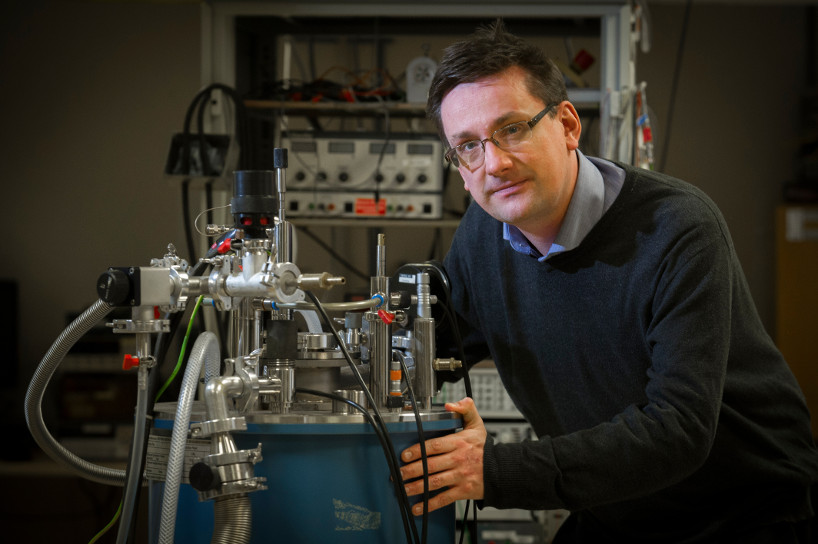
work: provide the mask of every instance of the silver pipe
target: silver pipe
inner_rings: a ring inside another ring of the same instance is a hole
[[[424,409],[432,409],[432,398],[436,391],[436,382],[433,367],[435,352],[435,323],[432,317],[429,273],[422,272],[417,274],[417,312],[418,316],[414,321],[414,332],[413,336],[415,364],[415,392],[418,401]]]
[[[291,238],[292,234],[290,225],[286,220],[286,181],[287,155],[287,150],[283,149],[275,149],[274,154],[277,198],[278,204],[278,221],[275,227],[276,259],[277,263],[292,262],[292,257]]]
[[[263,329],[263,322],[261,310],[249,310],[253,312],[252,325],[253,331],[250,344],[250,351],[253,352],[261,348],[261,341]]]
[[[250,316],[253,311],[250,306],[250,302],[246,298],[242,298],[238,306],[238,310],[237,315],[234,315],[234,323],[236,327],[237,340],[235,357],[246,355],[252,350],[250,347],[252,343],[250,330],[252,318]]]
[[[435,344],[435,321],[431,318],[416,317],[414,321],[414,333],[413,338],[415,365],[415,372],[414,385],[416,400],[423,409],[431,409],[436,386],[435,374],[433,368]]]
[[[247,494],[237,496],[216,498],[214,502],[214,532],[210,542],[214,544],[245,544],[250,542],[252,531],[252,513],[250,500]]]
[[[391,360],[391,326],[382,320],[373,307],[364,317],[367,328],[367,349],[369,354],[370,370],[370,391],[378,408],[386,406],[389,387],[389,372]],[[376,274],[370,281],[371,300],[378,300],[377,296],[382,296],[385,302],[389,300],[389,278],[385,276],[386,257],[385,234],[379,233],[377,237]],[[383,309],[388,308],[384,303]]]
[[[206,384],[204,396],[207,412],[207,416],[208,420],[222,420],[230,417],[229,413],[228,398],[232,398],[240,395],[244,388],[243,380],[237,376],[223,376],[211,380]]]
[[[214,502],[214,531],[211,540],[211,544],[231,544],[235,543],[244,544],[250,541],[252,530],[252,516],[249,497],[245,494],[216,498]],[[229,418],[229,399],[240,396],[245,386],[243,380],[236,376],[222,376],[208,380],[204,394],[208,421],[221,421]],[[212,436],[211,454],[215,455],[229,453],[233,453],[237,451],[234,440],[229,432],[219,432]]]
[[[230,318],[228,334],[229,338],[229,351],[228,356],[231,358],[236,358],[240,357],[241,325],[241,315],[240,308],[233,307],[230,311]]]
[[[380,233],[377,235],[376,272],[376,276],[386,276],[386,257],[385,234]]]
[[[98,300],[70,324],[54,342],[36,369],[27,390],[25,401],[25,415],[28,427],[34,440],[47,455],[59,463],[79,473],[83,478],[107,485],[123,485],[126,477],[125,471],[96,465],[80,458],[60,444],[50,433],[43,419],[42,404],[45,391],[55,371],[73,345],[114,308],[103,301]]]
[[[369,389],[378,408],[386,406],[386,399],[389,389],[389,372],[391,360],[391,342],[389,326],[374,312],[367,312],[364,317],[367,328],[367,346],[369,354],[370,372]]]
[[[338,302],[330,302],[322,303],[322,307],[327,311],[354,311],[367,310],[383,303],[379,298],[373,298],[360,301]],[[300,301],[288,303],[280,303],[267,299],[255,299],[254,304],[264,310],[271,311],[278,309],[315,310],[316,306],[310,302],[304,301]],[[275,308],[272,307],[275,303]]]

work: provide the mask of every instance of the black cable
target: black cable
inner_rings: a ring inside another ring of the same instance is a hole
[[[214,224],[214,217],[213,210],[214,206],[213,199],[213,185],[215,180],[213,178],[209,178],[205,184],[205,200],[206,218],[207,224]]]
[[[303,393],[326,398],[336,401],[344,402],[351,406],[360,412],[371,426],[382,447],[387,458],[389,457],[389,451],[386,437],[370,412],[352,400],[333,393],[324,392],[307,388],[298,387],[294,389],[296,393]],[[391,477],[395,481],[400,481],[400,474],[399,469],[396,473],[396,466],[392,463],[388,463]]]
[[[468,520],[468,516],[469,510],[471,506],[471,501],[467,499],[465,511],[463,519],[461,523],[461,530],[460,537],[458,543],[463,544],[465,536]]]
[[[209,95],[209,91],[201,90],[194,98],[188,107],[184,120],[181,144],[182,155],[181,168],[181,173],[187,176],[191,176],[191,159],[190,122],[194,112],[205,99]],[[186,242],[188,249],[188,255],[191,262],[197,261],[190,218],[190,177],[186,177],[181,184],[183,222]],[[206,154],[204,146],[200,141],[200,159],[206,160],[205,156]],[[204,162],[202,162],[202,175],[205,174]]]
[[[406,381],[410,402],[414,412],[417,426],[423,472],[422,476],[424,485],[421,543],[425,544],[427,542],[428,526],[429,475],[427,453],[425,445],[425,439],[420,414],[417,405],[407,366],[406,366],[403,353],[398,350],[393,350],[393,355],[397,355]]]
[[[184,178],[181,183],[182,210],[184,227],[185,238],[188,249],[188,256],[190,261],[193,262],[197,261],[195,246],[193,235],[190,208],[190,178]]]
[[[440,305],[451,325],[458,355],[462,363],[461,371],[465,389],[466,396],[473,399],[473,393],[468,370],[465,358],[465,352],[462,341],[462,338],[456,316],[457,316],[451,301],[451,291],[449,281],[440,263],[433,261],[424,264],[426,264],[436,275],[444,291],[445,303]],[[476,530],[477,520],[477,506],[473,501],[467,500],[463,521],[461,525],[461,533],[459,542],[462,544],[468,522],[468,515],[470,507],[473,508],[473,521],[469,531],[471,540],[473,544],[477,542]]]
[[[386,443],[388,451],[387,460],[396,472],[395,488],[404,525],[411,529],[407,533],[407,539],[414,535],[414,541],[417,542],[417,530],[411,519],[411,510],[405,490],[400,480],[396,454],[387,429],[376,403],[353,361],[343,341],[338,334],[325,310],[315,295],[310,291],[306,291],[327,326],[333,334],[353,373],[374,412],[374,418],[386,438]]]
[[[200,100],[196,111],[197,115],[197,136],[199,148],[201,167],[201,176],[215,175],[215,172],[210,162],[210,158],[207,149],[207,143],[204,128],[204,113],[211,99],[212,91],[210,91]]]
[[[191,175],[191,159],[190,124],[192,116],[194,112],[209,93],[210,92],[202,89],[194,98],[188,107],[185,116],[183,127],[181,146],[182,150],[182,156],[181,173],[187,175]],[[204,150],[200,150],[202,155]]]
[[[429,251],[429,255],[428,260],[434,260],[437,256],[439,249],[442,244],[442,233],[440,228],[435,228],[433,238],[432,245]]]
[[[657,170],[664,173],[669,144],[674,110],[679,77],[681,69],[681,65],[686,37],[689,21],[690,12],[692,7],[692,0],[687,0],[683,17],[680,39],[678,44],[674,70],[670,93],[668,114],[661,156],[661,165]]]
[[[247,116],[243,101],[235,89],[223,84],[214,83],[199,91],[189,105],[185,115],[181,142],[182,156],[182,163],[181,170],[184,175],[192,177],[191,166],[191,121],[195,112],[197,116],[197,134],[201,167],[201,175],[205,177],[224,173],[213,171],[207,152],[207,145],[204,130],[204,112],[213,91],[218,90],[223,92],[231,98],[235,107],[235,137],[239,146],[239,169],[249,169],[253,163],[253,159],[246,117]],[[182,181],[183,218],[186,241],[188,248],[190,262],[197,261],[190,217],[190,177]],[[206,191],[212,191],[210,181],[206,187]]]
[[[468,370],[465,359],[465,353],[458,325],[456,321],[456,315],[448,304],[440,305],[452,327],[452,334],[454,338],[459,357],[462,363],[461,371],[466,395],[471,398],[473,394]]]
[[[462,364],[461,371],[465,389],[466,395],[471,398],[473,393],[465,357],[465,353],[456,313],[452,305],[451,298],[451,291],[448,278],[439,262],[431,261],[423,264],[430,268],[437,277],[444,292],[445,303],[439,305],[444,312],[452,328],[452,334],[454,338],[458,356]]]
[[[319,391],[306,388],[296,387],[296,393],[303,393],[326,398],[336,401],[344,402],[360,412],[371,426],[382,448],[388,463],[392,482],[401,482],[400,471],[395,463],[390,463],[388,459],[392,459],[389,448],[387,435],[384,434],[384,430],[379,427],[371,413],[360,405],[351,400],[336,394]],[[407,540],[411,542],[412,535],[408,525],[410,521],[405,515],[401,515]]]
[[[190,126],[193,113],[197,112],[197,123],[199,135],[203,139],[203,116],[204,108],[214,90],[220,90],[229,96],[232,100],[236,109],[235,135],[239,143],[244,145],[240,147],[239,164],[239,169],[250,169],[254,163],[249,143],[249,130],[247,124],[247,114],[243,101],[235,89],[226,85],[218,83],[213,83],[198,92],[189,106],[185,116],[183,135],[183,172],[189,174],[190,162]],[[199,153],[204,157],[205,153],[203,146]],[[203,176],[207,174],[203,167]],[[203,166],[210,163],[204,161]],[[205,156],[204,160],[209,161]]]
[[[390,472],[390,475],[393,482],[401,482],[401,477],[397,465],[388,461],[393,458],[389,452],[388,440],[383,429],[379,427],[371,413],[360,405],[351,400],[336,394],[306,388],[296,387],[296,393],[303,393],[326,398],[337,401],[344,402],[361,412],[367,421],[372,427],[380,443],[386,457]],[[411,537],[411,533],[408,526],[409,522],[405,516],[401,516],[404,523],[404,528],[408,541]]]
[[[221,91],[230,97],[236,109],[235,114],[235,137],[240,144],[244,144],[243,149],[240,145],[240,157],[239,164],[240,169],[249,169],[254,163],[250,142],[249,132],[246,109],[241,98],[233,88],[220,84],[211,84],[206,90],[205,98],[199,99],[197,111],[197,130],[202,162],[202,176],[224,174],[214,170],[210,163],[210,159],[206,152],[206,141],[204,129],[204,113],[214,90]]]
[[[337,261],[348,270],[358,277],[367,281],[370,281],[370,276],[366,274],[352,264],[339,254],[335,250],[306,227],[296,225],[296,228],[308,236],[330,255],[333,259]]]
[[[380,176],[380,170],[385,153],[391,139],[391,125],[388,108],[384,109],[384,119],[385,117],[384,125],[385,129],[384,130],[385,134],[376,165],[374,175],[375,185],[374,198],[376,209],[380,199],[380,183],[378,180],[378,176]]]
[[[377,404],[348,351],[345,343],[338,333],[320,301],[310,290],[304,292],[312,302],[327,327],[333,335],[351,370],[353,375],[364,393],[374,413],[375,420],[384,433],[389,453],[387,457],[388,461],[397,467],[397,457],[387,428],[384,422]],[[417,529],[411,518],[411,510],[404,486],[399,478],[394,482],[402,516],[407,516],[408,524],[415,542],[418,541]],[[406,538],[409,539],[409,533]]]

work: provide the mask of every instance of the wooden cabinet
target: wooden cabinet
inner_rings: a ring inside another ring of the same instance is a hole
[[[776,227],[776,268],[777,272],[776,291],[776,343],[788,362],[804,393],[812,416],[813,435],[818,437],[818,206],[802,206],[790,205],[777,208]]]

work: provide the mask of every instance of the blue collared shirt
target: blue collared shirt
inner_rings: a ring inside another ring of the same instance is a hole
[[[587,157],[577,149],[578,165],[578,174],[574,192],[559,231],[547,254],[543,255],[532,245],[517,227],[504,223],[503,236],[510,244],[513,249],[521,253],[535,257],[542,261],[556,254],[576,248],[608,209],[618,195],[624,183],[625,171],[611,162],[603,159]]]

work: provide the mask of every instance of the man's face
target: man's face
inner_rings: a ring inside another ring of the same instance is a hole
[[[482,165],[470,170],[461,164],[459,171],[464,180],[465,188],[485,211],[498,220],[517,226],[525,233],[536,237],[553,239],[570,201],[577,174],[577,158],[574,152],[578,144],[580,129],[578,116],[570,103],[564,102],[555,107],[556,116],[545,115],[534,128],[531,139],[510,150],[500,149],[490,141],[485,143],[485,159]],[[489,138],[495,130],[516,122],[529,120],[547,106],[529,92],[525,83],[525,72],[515,67],[476,82],[458,85],[446,95],[441,104],[441,118],[445,135],[451,148],[467,141]]]

